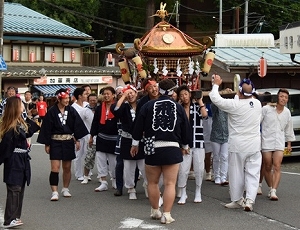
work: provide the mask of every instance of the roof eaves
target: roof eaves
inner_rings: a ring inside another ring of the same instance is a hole
[[[58,38],[39,37],[33,37],[15,36],[4,36],[3,38],[6,40],[16,40],[23,41],[48,42],[58,43],[71,44],[75,44],[90,45],[94,45],[98,44],[94,41],[92,40],[78,40]]]
[[[214,65],[226,71],[226,72],[230,72],[230,66],[226,63],[221,60],[215,59],[213,63],[213,65]]]
[[[60,66],[43,66],[45,67],[37,66],[10,66],[8,62],[8,69],[4,71],[0,71],[0,75],[4,76],[15,77],[29,77],[36,78],[41,76],[42,75],[41,68],[44,68],[45,73],[49,76],[65,76],[63,77],[70,76],[106,76],[107,74],[115,76],[119,76],[121,74],[120,71],[119,67],[107,67],[101,66],[97,67],[81,66],[74,67],[70,66],[66,67]]]

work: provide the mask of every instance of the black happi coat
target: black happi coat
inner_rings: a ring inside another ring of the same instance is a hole
[[[136,112],[137,116],[140,111],[143,105],[147,103],[147,102],[151,100],[149,96],[150,95],[146,95],[144,96],[140,99],[138,100],[136,110]]]
[[[147,102],[141,109],[136,119],[133,132],[133,139],[138,140],[142,140],[143,134],[147,138],[151,137],[155,137],[155,141],[168,141],[177,142],[181,145],[186,145],[192,143],[192,133],[190,125],[184,110],[182,106],[168,97],[163,95],[158,98],[158,99]],[[164,148],[159,148],[163,151]]]
[[[132,115],[130,111],[132,109],[129,103],[125,102],[120,106],[118,110],[114,110],[116,105],[117,104],[112,105],[111,110],[114,115],[119,119],[120,119],[122,132],[123,131],[127,132],[131,134],[132,134],[132,130],[133,128],[134,122],[132,119]],[[142,154],[138,154],[134,157],[131,156],[130,151],[132,143],[132,138],[129,138],[121,137],[121,147],[120,152],[122,159],[131,160],[135,160],[144,159],[146,155]]]
[[[29,147],[26,138],[31,137],[36,131],[41,128],[34,122],[27,118],[26,122],[28,126],[28,132],[26,133],[22,128],[18,127],[18,132],[16,132],[12,129],[7,132],[3,137],[0,143],[0,165],[4,162],[4,173],[3,180],[6,184],[24,186],[26,182],[29,186],[31,177],[30,159],[31,159],[28,153],[29,152],[28,147]],[[18,153],[14,152],[15,147],[24,150],[28,150],[27,152],[22,153]]]
[[[111,119],[106,120],[105,124],[100,124],[102,106],[102,102],[96,109],[95,111],[90,133],[93,136],[97,136],[96,143],[96,151],[102,151],[100,152],[115,154],[115,149],[117,140],[118,130],[117,121],[118,123],[118,118],[114,117]]]
[[[66,141],[52,140],[50,135],[57,134],[68,134],[73,135],[76,140],[80,139],[89,133],[84,123],[76,110],[71,106],[66,106],[64,111],[68,111],[68,113],[65,126],[63,125],[59,117],[60,111],[56,103],[55,105],[50,108],[47,113],[43,121],[40,132],[38,137],[37,142],[42,143],[40,144],[50,145],[50,160],[53,153],[57,156],[57,152],[59,152],[61,156],[59,160],[70,160],[75,159],[75,147],[73,139]]]

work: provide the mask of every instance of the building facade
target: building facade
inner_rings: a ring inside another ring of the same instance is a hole
[[[43,93],[45,97],[52,97],[57,89],[64,87],[70,87],[72,90],[84,84],[91,84],[93,92],[98,93],[101,88],[108,84],[114,86],[118,85],[118,79],[120,76],[119,68],[112,66],[100,66],[99,54],[96,50],[97,42],[90,36],[55,20],[21,5],[22,4],[4,2],[4,9],[3,38],[3,49],[2,56],[7,66],[7,70],[0,70],[0,82],[1,96],[5,98],[5,93],[8,86],[13,86],[17,88],[19,93],[23,93],[28,90],[37,96]]]

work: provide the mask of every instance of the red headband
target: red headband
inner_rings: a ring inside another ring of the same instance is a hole
[[[129,89],[131,89],[135,91],[136,93],[137,91],[137,89],[132,85],[128,84],[127,86],[122,89],[122,91],[123,93]]]
[[[148,80],[148,82],[145,86],[144,88],[146,91],[147,87],[148,87],[152,85],[155,85],[156,83],[156,81],[152,80]]]
[[[57,96],[57,98],[61,99],[68,98],[70,93],[70,89],[68,87],[66,91],[67,92],[60,92]]]

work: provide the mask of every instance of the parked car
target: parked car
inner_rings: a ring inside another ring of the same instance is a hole
[[[285,156],[299,156],[300,154],[300,90],[294,89],[287,89],[289,92],[289,100],[287,106],[289,109],[291,113],[296,140],[292,142],[292,152],[288,153],[289,152],[285,152]],[[263,89],[257,89],[258,96],[260,100],[264,103],[270,102],[275,103],[277,102],[277,95],[279,88],[267,88]],[[267,94],[265,93],[268,92]]]

